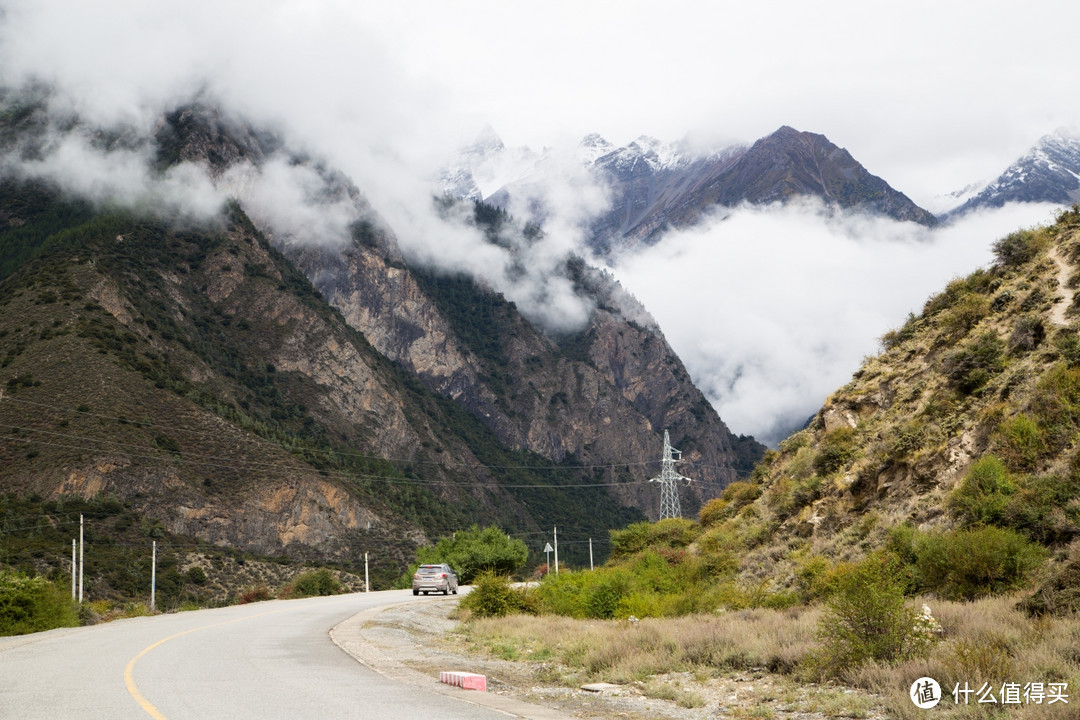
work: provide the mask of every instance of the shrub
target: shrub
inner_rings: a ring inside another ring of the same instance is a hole
[[[284,596],[293,598],[334,595],[341,592],[341,584],[329,569],[324,568],[306,572],[295,577],[283,592]]]
[[[611,548],[611,559],[617,559],[629,556],[650,548],[677,548],[686,547],[695,540],[700,532],[700,527],[691,520],[682,518],[669,518],[653,523],[644,522],[631,524],[623,530],[610,530]]]
[[[483,571],[476,578],[471,592],[462,598],[460,605],[480,617],[503,617],[508,615],[526,612],[534,612],[535,603],[529,597],[527,591],[513,586],[509,577],[489,571]]]
[[[883,556],[872,556],[837,578],[836,591],[829,600],[819,624],[818,633],[822,646],[810,664],[823,676],[838,677],[868,661],[895,662],[920,654],[928,647],[926,637],[915,632],[917,613],[906,606],[904,598],[905,584],[898,566]]]
[[[1025,413],[1000,423],[996,435],[996,450],[1012,470],[1031,470],[1046,453],[1046,445],[1043,432],[1035,420]]]
[[[15,571],[0,569],[0,635],[18,635],[42,631],[59,627],[73,627],[79,624],[78,610],[69,593],[42,577],[31,577]]]
[[[630,572],[619,568],[607,570],[603,570],[596,574],[595,580],[589,583],[583,605],[586,617],[598,619],[609,619],[614,617],[623,597],[629,594],[633,585],[633,579]]]
[[[462,584],[469,584],[481,573],[487,571],[502,575],[511,575],[524,565],[528,556],[528,549],[523,541],[510,537],[498,527],[490,526],[482,529],[474,525],[467,530],[455,532],[453,536],[440,539],[435,545],[419,548],[416,554],[417,564],[430,564],[447,563],[454,568]],[[415,568],[408,573],[410,577]]]
[[[1022,230],[1012,233],[996,241],[992,247],[995,256],[1000,266],[1013,267],[1021,265],[1034,258],[1045,243],[1041,235],[1031,230]]]
[[[1080,477],[1075,473],[1068,477],[1046,476],[1027,477],[1019,483],[1017,491],[1011,496],[1005,509],[1002,524],[1024,533],[1033,540],[1046,544],[1066,543],[1080,534],[1080,503],[1075,502],[1080,496]]]
[[[956,339],[964,337],[990,313],[990,300],[982,295],[967,295],[953,306],[941,321],[948,337]]]
[[[1066,562],[1029,597],[1019,607],[1032,615],[1065,615],[1080,613],[1080,547],[1075,547]]]
[[[274,597],[266,585],[260,585],[245,590],[238,596],[237,601],[240,604],[245,604],[272,599]]]
[[[915,534],[913,545],[917,574],[923,588],[948,599],[969,600],[983,596],[1005,592],[1021,586],[1046,557],[1045,550],[1029,541],[1013,530],[994,527],[984,527],[971,530]]]
[[[968,472],[948,500],[949,507],[962,522],[968,525],[997,523],[1001,521],[1010,496],[1015,492],[1016,488],[1003,462],[994,455],[985,455],[972,465]]]
[[[1014,353],[1031,352],[1045,339],[1045,324],[1040,316],[1032,313],[1020,316],[1015,322],[1013,330],[1008,342],[1010,351]]]
[[[973,342],[946,357],[944,363],[944,372],[957,389],[966,394],[971,394],[977,391],[1004,368],[1004,344],[992,330],[983,333]]]
[[[1030,404],[1030,413],[1044,430],[1047,454],[1060,451],[1071,444],[1076,429],[1080,424],[1080,368],[1070,367],[1064,364],[1058,364],[1042,375],[1036,384],[1035,393]]]
[[[761,487],[755,483],[738,481],[728,484],[720,498],[714,498],[708,501],[699,512],[699,523],[704,528],[715,524],[719,521],[733,515],[759,497],[762,492]]]
[[[913,313],[909,313],[904,325],[897,329],[893,329],[886,332],[879,340],[882,349],[886,351],[891,350],[915,336],[917,319]]]
[[[813,466],[816,473],[823,476],[828,475],[844,466],[854,457],[857,452],[855,430],[849,427],[839,427],[827,432],[820,443],[817,455],[814,460]]]
[[[712,498],[704,504],[699,512],[698,519],[700,525],[704,528],[711,526],[728,517],[730,513],[729,510],[731,503],[723,498]]]
[[[1076,367],[1080,366],[1080,336],[1075,331],[1069,330],[1062,330],[1054,337],[1054,344],[1058,351],[1062,356],[1069,367]]]

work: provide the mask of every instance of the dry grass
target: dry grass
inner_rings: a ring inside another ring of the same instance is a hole
[[[842,680],[856,690],[804,683],[804,662],[817,647],[816,632],[821,613],[817,608],[758,609],[704,616],[628,621],[583,621],[551,616],[524,616],[469,621],[462,629],[476,650],[505,657],[505,647],[518,647],[520,660],[543,662],[545,679],[569,685],[598,681],[621,683],[644,682],[649,696],[669,699],[686,707],[695,707],[695,691],[684,683],[672,686],[663,676],[679,672],[696,679],[737,674],[775,674],[792,687],[779,698],[779,706],[820,713],[827,717],[867,717],[883,704],[889,717],[925,720],[925,712],[913,706],[907,694],[914,679],[927,676],[937,679],[946,694],[934,717],[962,719],[993,717],[993,710],[1002,711],[1002,705],[979,706],[954,703],[950,693],[957,683],[978,687],[985,683],[1068,682],[1069,704],[1011,706],[1007,716],[1035,720],[1051,720],[1080,717],[1080,618],[1031,618],[1015,609],[1016,597],[999,597],[967,603],[927,601],[942,625],[941,637],[926,656],[894,664],[869,663],[850,672]]]
[[[733,671],[757,669],[781,673],[793,673],[814,644],[817,620],[821,612],[815,609],[794,609],[782,611],[754,609],[711,616],[692,616],[668,619],[645,619],[635,623],[624,621],[581,621],[555,616],[515,616],[510,618],[475,620],[466,626],[466,635],[477,647],[491,653],[510,643],[522,649],[522,656],[556,660],[578,680],[623,683],[643,680],[659,674],[707,669],[711,671]]]

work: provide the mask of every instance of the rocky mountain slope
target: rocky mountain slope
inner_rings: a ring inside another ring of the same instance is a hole
[[[1080,138],[1073,132],[1063,130],[1041,138],[1031,150],[1007,168],[1000,176],[980,190],[958,207],[948,212],[946,217],[953,218],[978,209],[1000,207],[1011,202],[1038,203],[1053,203],[1067,206],[1080,200]]]
[[[922,313],[883,337],[883,350],[856,372],[851,382],[831,395],[806,429],[790,437],[766,457],[755,473],[758,484],[731,495],[732,525],[754,549],[744,558],[743,575],[795,584],[809,577],[805,559],[816,555],[841,563],[897,540],[897,529],[906,524],[924,533],[993,526],[1059,553],[1080,536],[1080,414],[1080,329],[1077,287],[1080,282],[1080,208],[1074,206],[1048,228],[1013,233],[995,243],[996,264],[950,283],[945,290],[927,301]],[[1013,535],[994,536],[1004,558]],[[983,582],[993,585],[998,570],[988,570]]]
[[[718,207],[733,207],[742,203],[767,204],[804,196],[816,197],[837,208],[882,215],[932,226],[937,218],[864,168],[844,149],[837,146],[822,135],[799,131],[786,126],[750,145],[735,145],[705,154],[644,136],[624,147],[616,147],[597,135],[587,136],[577,149],[578,163],[593,180],[609,189],[610,208],[592,221],[589,231],[593,248],[602,253],[643,242],[654,242],[666,229],[687,227]],[[533,188],[543,185],[544,168],[539,157],[526,158],[519,150],[513,159],[495,135],[488,130],[477,143],[463,152],[441,180],[442,190],[460,197],[482,197],[499,206],[528,197]],[[503,186],[484,195],[474,179],[477,174],[504,179]]]
[[[815,196],[836,207],[931,225],[937,223],[934,217],[859,164],[847,151],[831,143],[825,136],[796,130],[786,126],[748,147],[734,147],[710,156],[674,164],[628,163],[626,153],[614,153],[596,160],[596,166],[613,187],[616,200],[611,217],[603,219],[596,228],[595,242],[602,246],[634,240],[653,241],[667,228],[687,227],[718,206],[733,207],[741,203],[764,204],[783,202],[799,196]]]
[[[303,157],[288,160],[320,180],[315,204],[356,213],[352,240],[338,253],[301,236],[318,226],[287,222],[255,203],[245,209],[244,189],[281,150],[278,140],[205,106],[188,106],[162,119],[154,139],[100,134],[101,147],[150,148],[162,173],[179,161],[199,163],[240,198],[220,221],[206,223],[117,208],[109,210],[63,194],[50,184],[9,175],[0,188],[0,344],[4,459],[0,477],[4,492],[52,498],[114,496],[169,532],[258,552],[354,563],[364,549],[378,549],[379,563],[400,563],[415,543],[473,522],[495,522],[516,533],[535,534],[553,524],[588,536],[656,511],[656,490],[644,482],[658,464],[659,436],[668,427],[694,465],[697,498],[708,497],[751,467],[762,450],[752,439],[733,437],[698,391],[648,316],[609,280],[575,260],[565,270],[598,307],[587,327],[573,336],[553,337],[534,326],[501,296],[470,278],[412,266],[403,257],[391,232],[344,177]],[[42,117],[33,109],[4,113],[7,156],[40,152]]]

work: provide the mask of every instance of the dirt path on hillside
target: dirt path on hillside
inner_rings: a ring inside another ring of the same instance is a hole
[[[1061,255],[1057,246],[1052,244],[1047,256],[1056,264],[1057,268],[1056,278],[1058,282],[1058,291],[1062,297],[1055,304],[1051,310],[1050,315],[1051,321],[1058,326],[1065,326],[1069,324],[1069,320],[1066,315],[1067,310],[1072,306],[1076,291],[1068,286],[1072,273],[1071,268]]]
[[[700,699],[700,707],[684,707],[672,701],[649,696],[649,687],[640,682],[610,687],[601,693],[553,684],[547,676],[553,675],[548,663],[505,661],[474,652],[457,632],[458,623],[448,617],[458,600],[439,598],[394,606],[370,615],[364,613],[334,629],[331,635],[346,652],[385,675],[438,693],[436,679],[440,670],[462,670],[487,675],[488,694],[501,696],[512,702],[531,703],[533,710],[510,706],[498,709],[518,717],[578,718],[584,720],[656,720],[708,720],[727,716],[784,720],[826,720],[840,716],[848,717],[852,707],[860,708],[850,715],[870,720],[885,720],[877,697],[853,689],[802,685],[790,678],[767,673],[760,669],[714,677],[696,677],[690,673],[676,673],[656,678],[658,682]],[[473,691],[451,690],[459,695]],[[539,715],[545,708],[553,714]]]

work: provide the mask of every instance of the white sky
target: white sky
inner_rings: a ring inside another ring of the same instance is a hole
[[[164,107],[202,88],[256,121],[271,122],[348,173],[409,245],[428,243],[432,225],[411,215],[430,189],[425,175],[489,123],[509,145],[568,147],[593,131],[620,145],[644,134],[673,142],[688,137],[719,146],[732,141],[750,142],[784,125],[825,135],[890,184],[922,205],[937,207],[936,196],[997,175],[1042,136],[1064,126],[1080,127],[1080,63],[1070,33],[1080,25],[1080,3],[1061,0],[958,2],[844,0],[724,3],[677,0],[606,3],[559,0],[535,3],[494,0],[393,2],[358,0],[96,0],[0,0],[0,82],[17,83],[31,77],[52,81],[82,113],[95,119],[151,122]],[[736,432],[764,433],[776,418],[802,418],[814,411],[829,390],[843,383],[882,332],[897,325],[946,279],[987,261],[989,243],[1020,225],[1048,219],[1045,207],[985,216],[963,230],[927,235],[915,228],[828,220],[812,207],[742,215],[723,225],[681,234],[659,249],[623,261],[616,272],[657,318],[696,379]],[[701,307],[750,309],[739,323],[709,309],[709,333],[700,330]],[[673,294],[652,279],[660,274],[695,281]],[[726,254],[767,234],[777,240]],[[580,197],[568,216],[584,212]]]
[[[996,174],[1041,136],[1059,127],[1080,125],[1080,75],[1074,45],[1061,31],[1080,22],[1080,4],[1066,0],[960,2],[832,0],[814,3],[770,0],[737,4],[678,0],[601,3],[561,0],[533,3],[480,0],[399,3],[346,0],[192,0],[185,2],[9,0],[0,73],[9,78],[31,72],[61,78],[90,102],[114,107],[185,91],[205,81],[233,100],[300,125],[308,132],[337,142],[341,133],[401,156],[430,151],[491,124],[510,145],[563,146],[595,130],[619,145],[645,133],[672,142],[688,135],[716,140],[754,140],[785,124],[826,135],[917,203]]]

